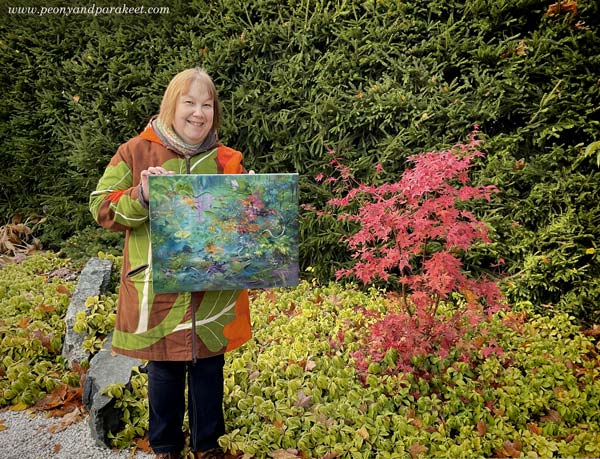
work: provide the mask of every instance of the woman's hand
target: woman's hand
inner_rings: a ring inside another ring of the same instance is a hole
[[[150,167],[147,169],[142,171],[140,175],[141,182],[142,186],[142,198],[147,202],[149,197],[148,178],[149,175],[171,175],[176,174],[172,171],[169,171],[162,167],[158,166],[159,167]]]

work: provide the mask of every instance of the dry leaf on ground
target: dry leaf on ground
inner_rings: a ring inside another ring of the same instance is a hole
[[[53,426],[48,429],[51,433],[54,433],[62,431],[69,427],[69,426],[82,420],[83,416],[83,412],[81,408],[75,408],[70,412],[66,414],[59,420],[57,424]]]

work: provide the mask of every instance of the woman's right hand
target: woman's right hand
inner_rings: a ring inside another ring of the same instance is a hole
[[[172,171],[169,171],[162,167],[158,166],[159,167],[150,167],[147,169],[142,171],[140,175],[141,184],[142,184],[142,197],[146,203],[149,199],[148,176],[151,175],[171,175],[176,174]]]

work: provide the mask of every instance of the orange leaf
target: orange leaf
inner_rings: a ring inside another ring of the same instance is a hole
[[[485,422],[481,418],[477,423],[477,431],[480,437],[486,436],[485,435],[487,431],[487,426]]]
[[[56,307],[51,305],[47,305],[43,303],[42,302],[39,306],[39,307],[43,312],[50,313],[56,311]]]
[[[27,317],[22,317],[19,322],[18,324],[20,328],[26,329],[31,321],[31,319]]]
[[[68,295],[66,296],[71,296],[69,289],[64,285],[60,284],[62,285],[57,286],[56,291],[61,294]]]
[[[55,444],[53,448],[54,453],[57,454],[59,453],[62,447],[60,444]]]
[[[578,6],[576,0],[563,0],[553,4],[549,6],[544,16],[552,16],[563,13],[563,14],[570,13],[576,14]]]
[[[596,324],[590,329],[587,329],[582,331],[584,335],[596,337],[600,336],[600,325]]]
[[[295,315],[296,303],[292,301],[289,308],[285,313],[289,316],[291,316]]]
[[[6,430],[7,428],[6,424],[4,423],[6,422],[5,419],[0,419],[0,431]]]
[[[63,385],[56,387],[53,391],[49,393],[35,404],[33,408],[37,410],[41,410],[45,411],[56,408],[62,405],[67,391],[67,387],[65,383]]]
[[[497,453],[498,457],[509,458],[517,458],[521,456],[521,450],[522,446],[519,441],[512,442],[506,439],[503,443],[502,449]]]
[[[148,435],[146,435],[142,438],[138,438],[134,440],[135,445],[137,449],[147,453],[152,454],[153,452],[149,444],[149,440]]]
[[[540,435],[542,434],[542,430],[537,424],[533,423],[529,423],[527,426],[530,432],[531,432],[536,435]]]
[[[504,415],[505,413],[505,409],[504,407],[494,408],[496,407],[492,408],[492,413],[493,411],[494,415],[500,417]]]
[[[422,420],[418,417],[416,417],[412,419],[411,423],[416,427],[419,429],[422,429],[423,425],[423,424]]]
[[[421,444],[417,442],[412,444],[409,451],[412,458],[413,459],[417,459],[421,453],[423,453],[427,452],[428,448]]]
[[[64,430],[71,425],[81,420],[83,416],[83,412],[80,408],[76,408],[71,411],[65,414],[59,422],[60,423],[56,424],[49,428],[49,431],[53,433],[59,432]]]
[[[273,421],[273,425],[281,431],[285,431],[287,427],[286,426],[284,422],[275,420],[277,421]]]

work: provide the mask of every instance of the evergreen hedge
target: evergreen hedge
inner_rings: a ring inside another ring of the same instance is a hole
[[[321,206],[331,193],[311,178],[328,170],[330,148],[344,158],[361,180],[371,181],[375,164],[383,163],[389,181],[398,178],[409,155],[451,145],[466,138],[475,123],[480,125],[487,157],[474,172],[477,183],[494,183],[502,190],[491,204],[478,210],[495,232],[496,244],[489,250],[469,254],[474,268],[497,258],[505,259],[506,290],[512,301],[530,301],[543,309],[564,308],[587,321],[599,320],[595,299],[600,295],[600,265],[597,250],[600,216],[600,172],[592,143],[599,140],[600,78],[599,6],[594,0],[564,1],[560,9],[552,0],[358,1],[196,0],[168,2],[168,15],[51,15],[13,14],[3,5],[0,26],[0,159],[0,214],[6,222],[14,214],[49,216],[41,238],[49,247],[59,247],[64,239],[91,225],[86,198],[117,146],[141,130],[157,110],[164,87],[177,71],[196,65],[204,66],[215,78],[224,106],[223,142],[246,153],[246,165],[260,172],[300,172],[303,203]],[[348,228],[305,211],[301,224],[301,267],[313,266],[315,275],[325,279],[349,259],[338,238]]]

